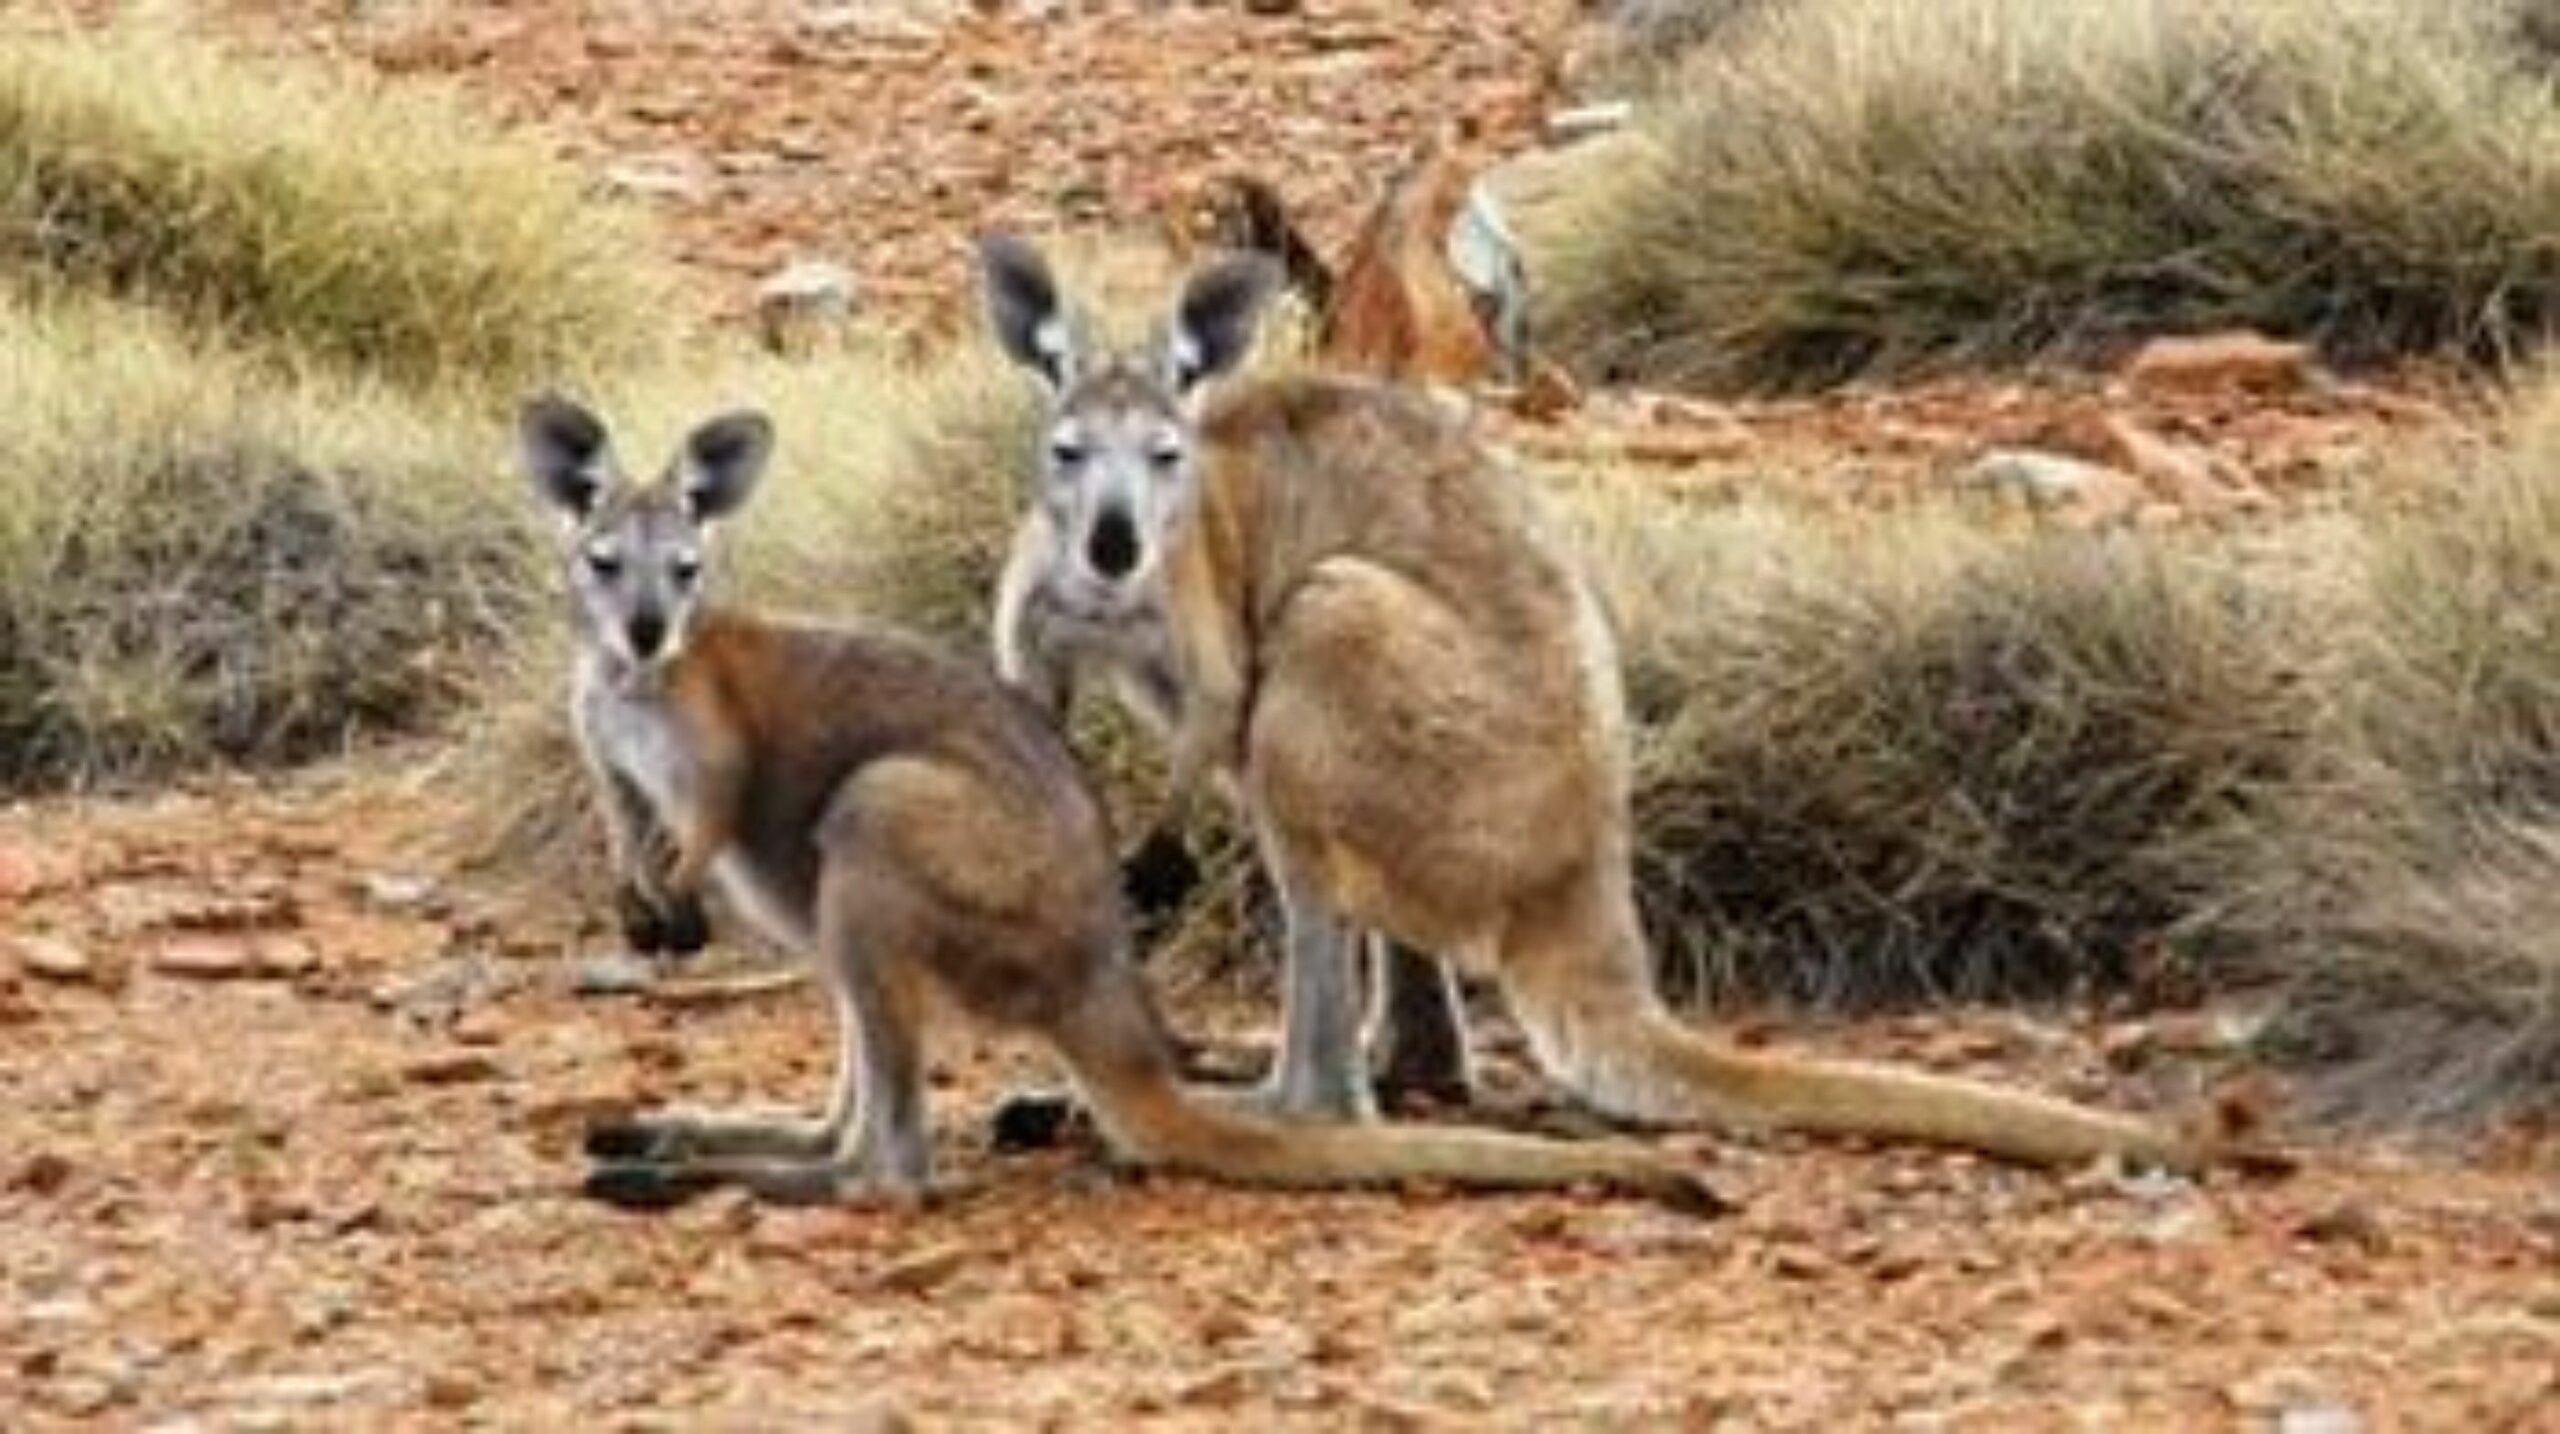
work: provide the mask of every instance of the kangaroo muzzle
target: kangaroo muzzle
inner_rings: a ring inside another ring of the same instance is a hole
[[[1097,515],[1088,531],[1083,548],[1085,564],[1094,575],[1108,582],[1120,582],[1137,569],[1142,556],[1142,546],[1136,523],[1125,507],[1106,507]]]
[[[646,663],[659,657],[669,635],[670,625],[665,615],[653,610],[644,610],[634,614],[626,623],[625,634],[631,654],[636,660]]]

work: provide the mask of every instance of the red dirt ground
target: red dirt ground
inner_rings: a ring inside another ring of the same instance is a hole
[[[2351,1409],[2375,1428],[2547,1429],[2560,1392],[2560,1207],[2552,1149],[2520,1140],[2459,1160],[2372,1147],[2318,1148],[2292,1178],[2192,1183],[2028,1174],[1949,1155],[1675,1138],[1745,1209],[1717,1222],[1601,1198],[1258,1194],[1116,1173],[1079,1153],[996,1159],[979,1133],[995,1091],[1043,1073],[1036,1051],[947,1038],[936,1072],[940,1153],[957,1190],[931,1209],[778,1212],[717,1198],[664,1217],[607,1213],[574,1195],[581,1122],[637,1103],[813,1100],[832,1051],[820,1004],[805,987],[723,1001],[572,996],[573,957],[602,947],[558,912],[504,910],[431,876],[403,836],[435,825],[434,783],[374,761],[352,771],[117,804],[42,803],[0,815],[0,883],[17,949],[0,958],[0,1356],[14,1428],[70,1424],[343,1427],[450,1423],[842,1428],[894,1410],[928,1425],[1717,1426],[2214,1427]],[[1984,1012],[1800,1033],[1794,1040],[1988,1072],[2130,1104],[2173,1082],[2111,1070],[2090,1031]],[[1179,1004],[1190,1028],[1258,1032],[1269,1011],[1214,989]]]
[[[214,782],[152,799],[0,808],[0,1426],[879,1428],[922,1426],[2560,1429],[2560,1148],[2520,1133],[2460,1151],[2314,1144],[2293,1178],[2186,1183],[2025,1174],[1958,1157],[1684,1136],[1670,1140],[1745,1204],[1722,1222],[1582,1197],[1463,1199],[1421,1192],[1279,1197],[1113,1173],[1083,1153],[995,1159],[979,1133],[993,1093],[1043,1071],[1037,1053],[955,1036],[942,1042],[936,1116],[951,1196],[926,1211],[773,1212],[718,1198],[663,1218],[609,1214],[574,1197],[582,1121],[644,1101],[812,1100],[831,1057],[820,1010],[804,989],[722,1001],[572,996],[570,970],[605,942],[567,910],[497,904],[415,853],[447,809],[434,766],[399,753],[281,782]],[[921,313],[952,300],[963,234],[987,222],[1152,221],[1201,181],[1249,160],[1278,173],[1322,240],[1340,244],[1377,178],[1425,125],[1467,114],[1490,153],[1534,132],[1568,5],[1317,0],[1265,18],[1228,3],[527,4],[221,0],[225,30],[252,45],[350,50],[394,70],[448,72],[550,130],[597,175],[637,164],[700,184],[666,215],[712,309],[736,310],[756,276],[802,251],[848,260],[878,309]],[[2121,412],[2278,494],[2357,471],[2384,436],[2459,425],[2464,403],[2445,386],[2400,377],[2378,388],[2311,387],[2275,401],[2142,397],[2094,378],[1944,385],[1791,404],[1710,405],[1602,394],[1561,425],[1514,424],[1514,439],[1560,467],[1646,465],[1666,480],[1732,490],[1776,468],[1888,498],[1996,443],[2085,447],[2089,425]],[[1960,1068],[2132,1106],[2176,1104],[2206,1069],[2111,1064],[2123,1027],[1961,1013],[1842,1027],[1774,1020],[1789,1041]],[[1269,1007],[1214,986],[1180,993],[1176,1023],[1233,1042],[1267,1039]],[[1514,1102],[1531,1082],[1500,1050],[1493,1071]]]

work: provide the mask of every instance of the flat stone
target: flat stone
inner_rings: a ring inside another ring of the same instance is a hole
[[[648,991],[659,981],[660,972],[655,964],[629,953],[615,952],[589,956],[578,961],[571,977],[571,994],[583,997],[637,996]]]
[[[29,975],[47,980],[68,983],[88,983],[96,977],[96,967],[86,951],[70,942],[55,937],[40,935],[23,935],[13,939],[11,945],[18,967]]]

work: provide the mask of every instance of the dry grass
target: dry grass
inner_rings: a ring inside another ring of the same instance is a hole
[[[2508,356],[2546,335],[2560,314],[2560,106],[2507,37],[2508,24],[2486,0],[2444,8],[2365,0],[1800,0],[1693,54],[1654,110],[1632,155],[1588,168],[1573,193],[1530,225],[1533,268],[1544,286],[1540,331],[1589,372],[1695,386],[1806,386],[1864,374],[2107,348],[2138,334],[2243,325],[2311,337],[2346,358],[2420,348]]]
[[[2158,942],[2192,908],[2207,846],[2295,756],[2305,706],[2288,665],[2289,614],[2253,582],[2249,562],[2215,541],[2063,533],[2003,538],[1944,511],[1822,518],[1755,508],[1678,512],[1651,498],[1622,496],[1578,509],[1586,541],[1624,619],[1638,749],[1639,886],[1667,977],[1690,989],[1857,1005],[1924,997],[2024,996],[2114,990],[2166,977]]]
[[[145,775],[208,759],[281,760],[331,752],[361,730],[421,729],[467,689],[472,654],[510,630],[526,603],[524,528],[479,483],[501,451],[461,404],[426,405],[366,384],[317,376],[287,376],[112,301],[0,297],[0,369],[9,375],[10,406],[0,441],[0,784],[90,782]]]
[[[2252,831],[2228,898],[2196,922],[2254,972],[2283,984],[2288,996],[2271,1037],[2277,1052],[2318,1066],[2329,1111],[2379,1125],[2467,1119],[2517,1106],[2560,1113],[2560,676],[2560,393],[2513,446],[2488,459],[2447,460],[2423,510],[2371,515],[2324,657],[2322,704],[2302,776]]]
[[[0,49],[0,268],[26,281],[95,287],[185,315],[192,324],[291,354],[353,364],[399,380],[508,387],[612,369],[665,343],[662,273],[634,219],[586,197],[575,174],[529,138],[500,135],[451,94],[412,81],[394,85],[358,71],[229,59],[180,33],[134,25],[82,39],[15,39]]]

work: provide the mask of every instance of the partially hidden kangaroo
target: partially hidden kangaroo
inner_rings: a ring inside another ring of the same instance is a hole
[[[978,1017],[1045,1037],[1062,1056],[1109,1142],[1129,1157],[1244,1182],[1306,1186],[1419,1179],[1486,1188],[1601,1184],[1711,1210],[1713,1194],[1659,1153],[1623,1141],[1575,1143],[1441,1127],[1291,1128],[1186,1093],[1128,954],[1103,815],[1061,737],[1034,706],[986,672],[888,631],[770,621],[706,602],[715,528],[750,496],[773,442],[764,417],[738,412],[702,424],[655,482],[626,478],[598,418],[565,399],[541,398],[522,412],[519,440],[536,492],[561,516],[561,556],[576,636],[572,696],[575,731],[608,818],[610,849],[635,944],[667,944],[667,926],[699,922],[698,898],[709,881],[771,938],[810,955],[841,1019],[840,1064],[824,1115],[809,1121],[661,1111],[591,1129],[589,1193],[621,1204],[661,1205],[727,1181],[779,1202],[920,1193],[930,1177],[920,1051],[927,996],[938,990]]]
[[[1272,377],[1206,390],[1242,359],[1275,273],[1260,256],[1229,256],[1194,273],[1154,344],[1132,351],[1098,350],[1035,248],[1001,235],[980,241],[990,322],[1002,347],[1038,378],[1050,401],[1045,460],[998,596],[999,669],[1046,704],[1062,703],[1079,673],[1103,676],[1168,734],[1176,802],[1202,780],[1222,782],[1241,802],[1286,915],[1283,1040],[1264,1098],[1288,1115],[1357,1119],[1369,1114],[1355,950],[1363,928],[1496,975],[1542,1066],[1607,1115],[1642,1123],[1786,1128],[1951,1144],[2029,1162],[2074,1163],[2107,1154],[2172,1166],[2198,1162],[2200,1142],[2149,1123],[2019,1091],[1896,1068],[1743,1050],[1681,1025],[1658,998],[1631,894],[1628,742],[1613,635],[1598,600],[1539,517],[1532,492],[1441,407],[1388,386],[1331,377]]]

